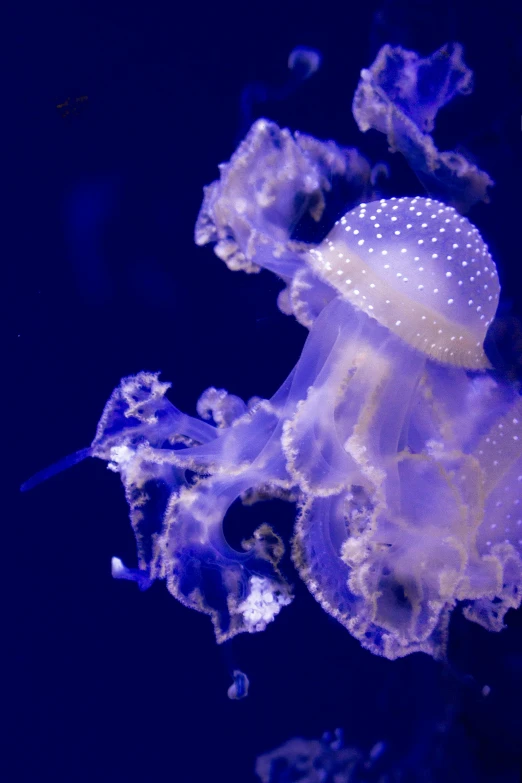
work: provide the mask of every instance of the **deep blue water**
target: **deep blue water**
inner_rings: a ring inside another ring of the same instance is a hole
[[[419,186],[401,158],[387,155],[385,139],[358,131],[349,109],[361,67],[369,66],[382,43],[398,43],[427,55],[450,39],[460,41],[475,76],[475,91],[442,110],[435,135],[440,149],[464,148],[495,181],[490,204],[479,204],[470,215],[489,243],[501,277],[504,332],[497,342],[498,364],[520,378],[522,293],[520,268],[522,31],[520,13],[480,3],[369,3],[352,7],[326,3],[310,10],[292,2],[278,6],[135,4],[112,3],[78,7],[69,4],[19,8],[8,17],[4,82],[5,248],[3,256],[7,357],[4,361],[7,490],[5,566],[6,646],[14,656],[4,668],[10,730],[5,781],[178,781],[182,783],[254,781],[255,757],[296,736],[314,738],[342,726],[346,743],[367,751],[378,741],[386,741],[389,764],[404,770],[405,780],[518,781],[522,751],[522,614],[509,612],[506,631],[493,635],[453,614],[447,663],[418,654],[393,662],[370,655],[318,606],[294,574],[296,600],[263,634],[243,635],[218,648],[208,618],[180,606],[158,582],[147,593],[110,576],[111,555],[133,564],[134,541],[120,484],[101,462],[88,461],[20,496],[16,488],[35,471],[90,443],[103,405],[120,378],[143,369],[158,370],[172,383],[171,400],[193,415],[198,395],[211,384],[243,397],[271,396],[297,361],[306,330],[277,310],[275,298],[281,286],[272,275],[231,274],[209,249],[194,246],[193,229],[205,185],[217,177],[217,164],[229,159],[245,126],[240,95],[255,81],[268,85],[268,100],[252,106],[252,119],[263,114],[281,125],[358,148],[375,161],[388,161],[397,193],[416,194]],[[276,502],[232,513],[225,526],[231,540],[243,538],[267,518],[286,538],[292,533],[292,508]],[[323,56],[322,69],[291,95],[279,101],[275,88],[285,82],[288,53],[297,45],[315,47]],[[232,669],[248,673],[251,693],[239,703],[226,698]]]

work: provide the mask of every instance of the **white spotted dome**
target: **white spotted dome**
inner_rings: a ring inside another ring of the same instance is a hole
[[[487,329],[496,312],[500,288],[495,264],[477,228],[453,208],[433,199],[417,197],[383,200],[361,205],[341,218],[320,245],[309,252],[310,264],[318,276],[340,291],[342,296],[400,336],[411,345],[439,361],[469,368],[482,368],[490,366],[482,348]]]

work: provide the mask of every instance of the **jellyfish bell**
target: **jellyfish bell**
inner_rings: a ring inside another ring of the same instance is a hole
[[[309,263],[320,279],[327,282],[341,293],[342,297],[399,336],[412,347],[441,362],[470,369],[484,369],[490,366],[483,349],[486,332],[494,317],[498,302],[500,288],[495,264],[477,228],[453,208],[433,199],[417,197],[384,199],[359,206],[342,217],[319,246],[308,252]]]

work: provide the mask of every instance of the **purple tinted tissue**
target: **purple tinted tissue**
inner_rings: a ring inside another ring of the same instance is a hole
[[[284,541],[265,523],[237,551],[223,534],[223,520],[232,502],[280,498],[296,502],[297,517],[291,555],[298,572],[320,605],[368,649],[391,660],[419,650],[438,657],[444,654],[450,612],[461,601],[467,618],[494,632],[502,628],[506,610],[520,606],[522,577],[522,405],[517,390],[492,378],[482,342],[495,315],[500,289],[495,264],[477,228],[454,208],[477,199],[477,169],[449,173],[447,158],[436,188],[427,196],[381,199],[372,189],[369,165],[357,152],[258,120],[205,195],[194,233],[197,245],[209,244],[230,269],[254,273],[265,267],[285,282],[278,306],[310,330],[298,363],[272,398],[245,402],[221,389],[207,389],[198,401],[198,419],[183,414],[165,396],[170,385],[147,371],[122,380],[106,405],[89,454],[104,460],[123,482],[138,546],[139,568],[133,571],[113,557],[113,576],[137,580],[142,589],[159,577],[179,601],[210,616],[220,643],[241,632],[261,631],[292,601],[292,591],[279,566]],[[406,74],[409,89],[419,73],[429,81],[430,57],[418,66],[413,54],[386,46],[370,71],[364,71],[356,98],[357,114],[400,121],[399,150],[411,133],[417,156],[430,147],[435,112],[468,76],[458,48],[446,64],[448,70],[426,121],[408,117],[408,96],[392,87]],[[361,196],[318,245],[295,240],[295,228],[305,215],[319,221],[335,179],[347,181]],[[428,183],[426,156],[418,168]]]

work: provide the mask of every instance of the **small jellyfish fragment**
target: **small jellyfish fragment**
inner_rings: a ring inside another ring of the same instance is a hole
[[[327,731],[320,740],[315,739],[309,740],[299,737],[292,738],[277,748],[259,756],[256,761],[255,772],[262,783],[283,783],[287,781],[298,783],[318,783],[322,781],[357,782],[365,779],[364,770],[364,756],[359,748],[347,746],[332,739],[332,734]],[[342,732],[338,730],[334,733],[342,737]]]
[[[383,162],[379,162],[372,167],[370,179],[372,186],[376,187],[381,183],[390,178],[390,170],[387,164]]]
[[[284,82],[278,85],[273,85],[267,82],[255,81],[246,84],[242,91],[240,100],[241,120],[241,137],[259,114],[258,110],[262,104],[269,102],[280,102],[285,101],[292,96],[304,81],[308,79],[319,69],[321,62],[321,54],[314,49],[303,47],[296,47],[291,52],[288,58],[288,67],[289,71]]]
[[[29,491],[41,483],[54,476],[81,462],[92,455],[90,447],[79,450],[63,458],[49,466],[39,471],[23,483],[20,488],[21,492]]]
[[[299,80],[303,80],[307,79],[315,73],[319,68],[321,64],[321,55],[317,50],[304,47],[295,47],[289,55],[288,63],[288,67]]]
[[[379,741],[373,745],[369,752],[368,756],[368,760],[366,764],[369,767],[382,756],[387,747],[385,741]]]
[[[247,697],[249,688],[249,679],[245,673],[237,669],[233,671],[233,682],[227,691],[228,698],[232,700],[239,700]]]
[[[123,563],[120,558],[113,556],[111,559],[111,574],[114,579],[121,579],[136,582],[140,590],[145,591],[151,586],[152,582],[145,571],[138,569],[128,569]]]
[[[344,732],[342,728],[336,728],[333,733],[329,731],[325,732],[322,737],[322,742],[324,743],[334,750],[340,750],[344,745]]]
[[[371,68],[361,70],[361,78],[353,100],[352,111],[360,130],[365,132],[372,128],[386,134],[391,152],[400,151],[431,196],[438,198],[466,213],[476,202],[488,200],[487,189],[494,184],[489,175],[455,151],[439,152],[431,136],[437,112],[457,94],[470,94],[472,87],[472,71],[464,64],[461,44],[447,44],[427,58],[421,58],[417,53],[387,44],[380,49]]]

